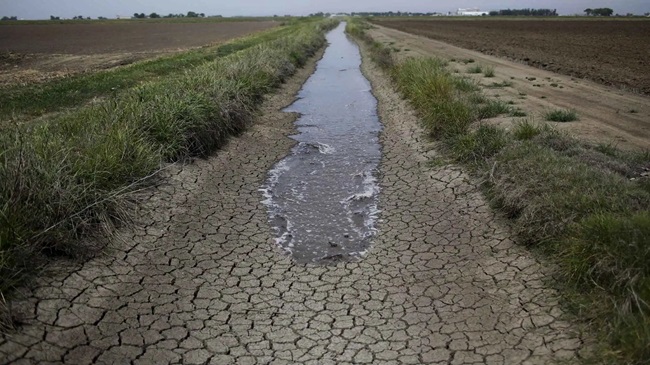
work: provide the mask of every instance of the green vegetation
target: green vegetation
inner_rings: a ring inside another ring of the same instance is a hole
[[[490,11],[489,14],[491,16],[525,16],[548,17],[553,17],[558,16],[556,9],[533,9],[528,8],[524,9],[505,9],[497,11]]]
[[[477,64],[478,65],[471,66],[467,69],[467,73],[474,74],[478,74],[483,72],[483,68],[482,66]]]
[[[599,8],[591,9],[593,8],[588,8],[584,10],[584,11],[587,16],[609,16],[613,15],[614,11],[613,9],[609,8]]]
[[[483,115],[479,111],[487,102],[485,96],[458,86],[457,77],[446,69],[446,62],[433,58],[411,58],[386,69],[399,90],[419,114],[424,126],[432,136],[441,141],[442,150],[448,158],[464,164],[481,179],[484,192],[492,204],[510,219],[519,242],[545,254],[558,264],[563,280],[568,307],[593,324],[594,331],[601,335],[603,347],[588,362],[639,364],[646,363],[650,356],[650,181],[643,173],[650,165],[650,152],[623,152],[612,146],[594,146],[575,139],[554,129],[547,124],[538,125],[526,120],[517,122],[511,132],[498,127],[478,123]]]
[[[544,116],[547,121],[564,122],[569,122],[578,120],[577,112],[575,110],[571,110],[565,109],[567,110],[554,110],[546,112]]]
[[[23,122],[26,116],[36,116],[77,106],[88,102],[94,98],[106,96],[134,87],[143,83],[175,73],[181,70],[188,70],[241,50],[249,48],[291,33],[295,30],[296,24],[273,29],[259,34],[235,40],[219,46],[200,49],[151,60],[140,62],[124,67],[87,74],[81,74],[38,84],[14,86],[0,89],[0,119],[5,120],[13,117]]]
[[[490,78],[495,76],[495,72],[494,67],[490,66],[486,66],[483,71],[483,73],[486,78]]]
[[[499,100],[489,100],[484,103],[478,106],[478,115],[479,119],[493,118],[503,114],[507,114],[511,112],[511,108],[505,103]]]
[[[109,228],[116,222],[127,219],[128,194],[148,183],[165,162],[180,161],[192,156],[204,156],[223,145],[228,137],[241,131],[254,120],[256,110],[266,94],[272,91],[291,75],[325,44],[324,32],[336,25],[335,21],[309,22],[298,26],[289,33],[276,33],[275,38],[222,58],[143,84],[104,100],[34,122],[5,127],[0,136],[0,258],[1,291],[7,290],[31,267],[36,252],[74,255],[79,249],[79,237],[102,228]]]

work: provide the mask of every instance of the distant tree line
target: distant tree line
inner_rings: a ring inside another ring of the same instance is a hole
[[[71,19],[76,20],[85,20],[83,19],[89,20],[93,18],[89,17],[86,17],[79,15],[80,16],[75,16]],[[60,20],[60,18],[61,17],[57,16],[50,15],[50,20]],[[102,19],[102,17],[98,17],[98,19]]]
[[[203,18],[206,16],[205,13],[198,13],[190,11],[186,14],[173,14],[171,13],[167,15],[160,15],[154,12],[148,15],[141,13],[134,13],[132,18],[138,19],[142,19],[149,18],[153,19],[160,18],[182,18],[186,17],[191,18]]]
[[[17,16],[2,16],[4,17],[0,18],[1,21],[7,21],[18,20]]]
[[[587,16],[609,16],[613,15],[614,11],[613,9],[609,8],[596,8],[594,9],[588,8],[584,10],[584,11]]]
[[[557,9],[534,9],[528,8],[526,9],[504,9],[497,11],[490,11],[489,14],[491,16],[558,16]]]
[[[361,16],[365,17],[370,16],[382,17],[399,16],[399,17],[406,16],[430,16],[440,14],[436,12],[421,13],[423,12],[404,12],[398,11],[396,12],[390,11],[388,12],[353,12],[349,14],[352,16]],[[308,16],[324,17],[328,17],[332,14],[328,13],[319,12],[310,14]]]
[[[353,16],[376,16],[385,17],[396,16],[400,17],[403,16],[432,16],[440,13],[435,12],[429,12],[425,13],[421,12],[403,12],[399,11],[395,12],[390,11],[388,12],[354,12],[350,14]]]

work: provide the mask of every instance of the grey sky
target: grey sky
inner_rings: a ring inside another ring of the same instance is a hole
[[[169,13],[185,13],[190,10],[211,15],[221,14],[225,16],[246,15],[255,16],[279,14],[306,15],[317,11],[330,12],[377,11],[447,12],[462,7],[478,7],[482,10],[495,10],[509,8],[556,8],[562,14],[580,13],[586,8],[609,7],[622,14],[630,12],[640,14],[650,11],[650,0],[476,0],[400,0],[330,0],[326,1],[304,0],[161,0],[0,0],[0,16],[16,16],[27,19],[43,19],[53,15],[67,18],[77,15],[114,17],[118,15],[131,15],[136,12],[168,14]]]

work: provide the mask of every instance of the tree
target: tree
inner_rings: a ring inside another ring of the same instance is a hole
[[[492,16],[498,15],[501,16],[557,16],[557,9],[536,9],[526,8],[524,9],[502,9],[497,12],[493,11],[489,13]]]
[[[194,18],[199,17],[199,14],[192,11],[188,11],[187,16],[187,17],[191,17]]]
[[[587,16],[591,16],[593,12],[593,10],[594,9],[588,8],[584,10],[584,12]]]
[[[592,10],[592,14],[598,16],[609,16],[613,15],[614,11],[613,9],[609,8],[597,8]]]
[[[160,15],[154,12],[150,14],[149,17],[149,18],[153,19],[162,17]]]
[[[145,19],[146,17],[147,16],[143,13],[134,13],[133,16],[133,18],[140,19]]]
[[[51,15],[50,18],[50,20],[60,20],[60,17],[59,16],[55,16]]]

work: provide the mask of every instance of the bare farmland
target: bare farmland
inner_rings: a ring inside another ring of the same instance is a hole
[[[650,73],[647,72],[650,66],[650,21],[569,20],[409,20],[407,21],[379,21],[381,25],[438,40],[462,47],[479,51],[486,54],[509,58],[551,71],[592,80],[604,84],[627,88],[645,94],[650,94]]]
[[[4,25],[0,26],[0,85],[39,81],[85,71],[109,68],[164,54],[221,42],[275,26],[278,22],[268,21],[247,21],[243,22],[206,22],[178,23],[118,22],[67,24]]]

